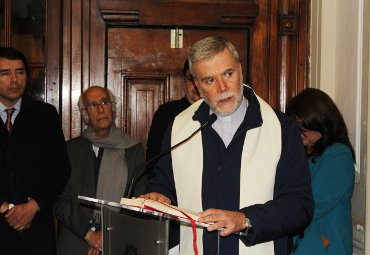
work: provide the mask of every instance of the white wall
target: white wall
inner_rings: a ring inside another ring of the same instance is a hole
[[[365,195],[367,162],[366,157],[369,146],[366,141],[367,134],[366,127],[369,113],[368,109],[369,61],[369,18],[370,14],[369,5],[369,0],[312,0],[311,66],[310,81],[310,86],[320,88],[331,96],[341,111],[348,127],[350,138],[356,152],[358,167],[356,177],[355,191],[352,202],[353,208],[354,238],[355,254],[365,254],[365,231],[370,237],[370,229],[365,227],[366,210]],[[366,243],[366,254],[370,254],[370,243]]]
[[[367,220],[365,226],[366,231],[365,236],[365,243],[366,255],[370,255],[370,220],[368,220]],[[366,202],[366,218],[370,219],[370,202]],[[369,139],[370,135],[370,131],[368,128],[367,133],[367,151],[370,151],[370,143]],[[366,13],[366,17],[369,17],[370,14],[370,1],[366,1],[366,9],[369,11]],[[370,65],[368,61],[368,88],[370,87]],[[366,189],[366,201],[369,201],[370,195],[370,189]],[[366,174],[366,183],[369,187],[370,183],[370,174]],[[370,33],[369,31],[368,38],[368,55],[370,51]],[[368,108],[367,117],[367,123],[370,123],[370,111]],[[367,97],[369,103],[370,97],[370,89],[368,89],[368,92]],[[368,155],[367,160],[367,166],[369,166],[370,164],[370,158]],[[369,18],[367,20],[367,24],[369,24]],[[369,28],[368,31],[370,30]]]

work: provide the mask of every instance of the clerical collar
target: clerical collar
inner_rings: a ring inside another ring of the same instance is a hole
[[[243,96],[242,102],[236,111],[228,116],[218,116],[214,124],[213,122],[212,128],[216,131],[223,141],[226,147],[228,147],[228,146],[232,140],[237,130],[243,121],[247,110],[248,104],[248,100]]]

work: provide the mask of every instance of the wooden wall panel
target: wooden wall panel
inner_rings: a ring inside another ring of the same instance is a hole
[[[311,31],[310,27],[311,21],[311,0],[302,0],[298,2],[298,27],[297,29],[298,37],[297,41],[298,55],[296,63],[294,63],[297,67],[297,71],[296,75],[297,79],[297,85],[295,91],[290,90],[289,92],[287,101],[289,102],[296,94],[304,89],[304,88],[309,87],[310,60],[310,51]]]
[[[258,12],[258,7],[255,0],[241,0],[237,1],[233,0],[226,1],[214,0],[201,1],[201,0],[188,1],[178,0],[134,0],[100,0],[100,9],[104,11],[108,25],[111,21],[116,24],[122,17],[126,18],[124,23],[131,22],[135,22],[138,18],[139,24],[162,25],[171,25],[176,24],[180,25],[207,26],[215,24],[235,24],[236,22],[240,25],[248,24],[252,25]],[[202,15],[195,15],[199,12]]]
[[[310,6],[310,0],[258,0],[259,10],[259,14],[253,28],[251,50],[251,76],[252,84],[257,94],[269,102],[270,105],[284,111],[286,106],[290,99],[303,89],[308,86],[309,50],[309,28]]]
[[[62,118],[62,123],[65,139],[67,140],[74,136],[72,136],[72,120],[77,123],[80,117],[75,118],[77,119],[72,118],[71,101],[71,81],[72,71],[71,50],[72,38],[71,33],[73,29],[71,21],[72,7],[72,0],[64,0],[63,3],[63,7],[62,11],[63,15],[62,38],[62,89],[60,101],[62,106],[61,108],[62,110],[61,114]]]
[[[278,108],[284,110],[288,102],[297,92],[298,86],[298,72],[300,64],[299,61],[299,44],[298,44],[300,36],[305,37],[305,34],[299,33],[299,24],[306,24],[299,14],[300,10],[300,5],[303,5],[304,1],[291,0],[291,1],[279,1],[278,11],[279,15],[277,24],[278,36],[278,41],[277,50],[279,62],[277,68],[277,73],[279,80],[279,86],[277,91],[278,101]],[[303,79],[301,82],[305,82]]]
[[[106,75],[107,62],[105,58],[106,56],[106,25],[102,17],[100,9],[100,0],[83,0],[90,2],[90,9],[86,9],[87,14],[86,14],[90,22],[90,26],[85,28],[86,32],[88,35],[89,40],[85,46],[86,54],[89,54],[90,58],[89,69],[89,74],[90,84],[95,84],[105,86],[106,80]]]
[[[61,98],[60,88],[62,83],[61,82],[61,57],[60,53],[61,41],[61,30],[60,21],[62,13],[61,10],[62,6],[60,0],[56,0],[54,1],[49,1],[46,7],[46,18],[47,22],[46,33],[47,34],[46,41],[46,59],[47,63],[46,74],[46,102],[47,102],[53,105],[62,113],[61,103],[59,99]]]
[[[249,82],[259,96],[269,102],[270,98],[269,91],[270,93],[270,79],[269,75],[270,63],[270,59],[269,55],[270,51],[270,47],[269,43],[270,37],[269,32],[270,9],[270,5],[269,1],[263,0],[258,0],[259,11],[252,30],[250,50],[251,54],[251,60],[249,68],[251,77]]]
[[[108,58],[107,86],[112,92],[116,97],[116,109],[115,122],[117,127],[122,127],[125,122],[125,117],[117,117],[120,116],[124,116],[124,110],[122,106],[123,105],[125,104],[125,101],[122,101],[124,92],[123,93],[122,87],[123,89],[122,63],[122,59],[118,58]]]
[[[107,35],[109,28],[131,25],[174,25],[207,27],[220,26],[243,29],[252,28],[250,35],[249,55],[246,64],[246,79],[254,88],[257,94],[269,102],[271,106],[284,110],[287,103],[294,95],[307,86],[308,60],[308,42],[310,0],[265,0],[223,1],[191,0],[187,1],[113,0],[64,0],[62,4],[63,13],[62,22],[62,75],[59,100],[62,111],[63,129],[67,139],[80,135],[82,127],[80,117],[77,107],[77,99],[82,91],[93,84],[112,87],[117,94],[123,78],[114,78],[112,85],[109,68],[122,65],[121,60],[108,60]],[[205,11],[203,16],[192,15],[192,5]],[[54,100],[59,96],[51,85],[47,89]],[[165,14],[169,10],[164,7],[169,5],[175,10],[168,18]],[[119,125],[123,120],[117,120]]]
[[[83,63],[83,55],[85,47],[82,40],[84,31],[83,24],[83,20],[84,14],[83,10],[84,0],[71,0],[72,7],[71,20],[72,31],[71,29],[71,41],[67,43],[70,48],[70,59],[71,63],[70,72],[70,94],[67,96],[70,100],[70,112],[69,116],[71,119],[71,127],[70,125],[71,138],[80,135],[81,131],[81,120],[79,112],[77,105],[78,99],[81,92],[85,86],[83,78],[84,75],[83,70],[85,63]]]
[[[80,93],[92,85],[105,86],[105,77],[104,73],[105,67],[104,28],[98,7],[98,0],[65,0],[62,7],[63,11],[62,22],[62,74],[62,95],[60,99],[62,111],[62,118],[63,128],[66,139],[78,136],[84,127],[80,115],[77,104]]]

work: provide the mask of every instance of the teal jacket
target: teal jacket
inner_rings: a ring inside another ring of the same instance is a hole
[[[314,214],[313,219],[304,232],[304,237],[301,239],[294,238],[298,246],[293,255],[313,255],[353,255],[352,236],[352,227],[351,202],[354,186],[354,165],[350,149],[345,144],[336,143],[326,149],[321,156],[308,158],[309,166],[311,173],[313,198],[315,203]],[[324,248],[323,236],[329,242]]]

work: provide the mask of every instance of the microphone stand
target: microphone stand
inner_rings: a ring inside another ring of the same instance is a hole
[[[168,149],[153,157],[142,166],[139,167],[135,169],[134,174],[131,180],[129,188],[127,193],[126,198],[130,198],[132,194],[132,190],[134,186],[137,177],[141,176],[145,171],[148,166],[151,166],[151,164],[170,152],[183,144],[192,138],[200,131],[209,125],[211,125],[216,121],[217,117],[218,116],[214,113],[209,116],[207,121],[196,130],[189,136],[185,139],[176,144]]]

